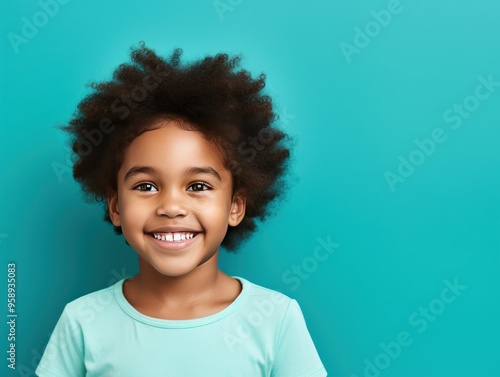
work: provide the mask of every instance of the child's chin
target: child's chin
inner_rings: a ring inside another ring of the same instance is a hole
[[[194,271],[195,271],[196,267],[187,267],[187,266],[183,268],[179,267],[180,268],[172,268],[172,266],[169,266],[169,268],[167,268],[163,266],[158,266],[158,268],[156,268],[157,272],[164,276],[164,277],[173,278],[179,278],[188,275]]]

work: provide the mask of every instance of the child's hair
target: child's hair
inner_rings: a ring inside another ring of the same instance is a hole
[[[140,134],[153,128],[159,120],[170,119],[179,121],[179,125],[186,129],[199,131],[216,146],[233,178],[232,193],[243,192],[246,198],[246,212],[243,220],[238,226],[229,228],[222,244],[228,251],[233,251],[256,230],[256,219],[264,220],[270,213],[270,204],[284,193],[286,185],[284,178],[290,157],[290,150],[285,143],[290,140],[288,135],[272,125],[279,118],[273,111],[271,97],[262,94],[266,76],[262,73],[258,79],[253,79],[247,70],[235,71],[241,60],[240,56],[231,57],[221,53],[187,64],[181,62],[182,49],[174,49],[169,59],[163,59],[141,42],[139,48],[131,49],[132,64],[122,64],[114,71],[112,81],[88,84],[94,90],[82,100],[68,125],[58,127],[72,135],[72,149],[75,154],[73,170],[73,176],[81,185],[86,201],[104,203],[104,220],[111,223],[106,199],[117,192],[117,175],[127,147]],[[115,234],[122,234],[121,227],[114,226]]]

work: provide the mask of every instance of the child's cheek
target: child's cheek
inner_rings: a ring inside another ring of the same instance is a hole
[[[202,212],[209,210],[212,206],[216,205],[216,199],[213,194],[209,193],[204,193],[200,194],[192,194],[187,201],[189,208],[187,209],[197,213]]]

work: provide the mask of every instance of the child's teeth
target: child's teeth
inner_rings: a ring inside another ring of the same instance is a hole
[[[181,232],[178,232],[174,233],[156,233],[152,235],[157,239],[164,241],[171,242],[182,241],[188,239],[190,239],[194,237],[194,233]]]

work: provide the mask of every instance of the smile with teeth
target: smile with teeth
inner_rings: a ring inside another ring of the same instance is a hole
[[[196,236],[197,233],[185,232],[177,232],[173,233],[153,233],[152,236],[157,239],[162,241],[169,242],[179,242],[187,240],[192,238]]]

